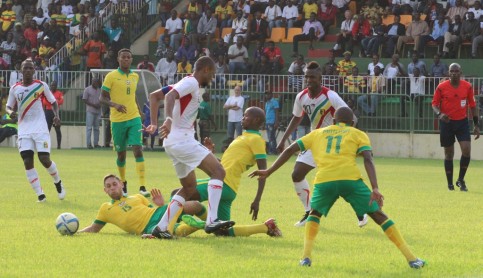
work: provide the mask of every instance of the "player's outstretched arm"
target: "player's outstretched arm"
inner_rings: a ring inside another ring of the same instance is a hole
[[[153,134],[155,133],[158,127],[158,115],[160,107],[160,102],[165,99],[164,98],[165,95],[163,91],[163,87],[153,92],[149,95],[150,111],[150,117],[151,121],[149,126],[145,129],[147,133]]]
[[[167,138],[171,130],[173,111],[176,99],[180,99],[179,93],[175,90],[171,90],[165,97],[165,120],[163,124],[160,128],[161,139],[162,138]]]
[[[296,142],[294,142],[286,149],[280,154],[276,160],[271,166],[271,167],[266,170],[256,170],[249,174],[249,177],[254,178],[252,177],[258,176],[258,179],[264,179],[268,178],[271,174],[277,170],[290,159],[292,155],[298,151],[300,151],[300,148]]]
[[[258,216],[259,206],[264,189],[266,180],[262,178],[258,179],[258,189],[255,198],[250,207],[250,214],[252,214],[252,220],[257,220]],[[267,167],[267,163],[266,159],[257,159],[257,165],[259,170],[265,170]]]
[[[90,233],[97,233],[105,226],[100,224],[94,223],[90,224],[92,225],[86,227],[83,229],[79,231],[79,233],[83,232]]]
[[[376,174],[375,167],[374,163],[373,162],[372,152],[368,150],[361,152],[361,154],[364,159],[364,165],[371,184],[372,190],[372,192],[370,198],[370,206],[374,200],[375,200],[382,209],[384,197],[383,196],[379,191]]]
[[[277,147],[278,152],[281,153],[284,151],[285,147],[285,143],[288,138],[300,123],[302,121],[303,117],[297,117],[293,116],[287,128],[284,133],[282,138],[278,144]]]
[[[153,203],[157,206],[160,207],[164,205],[164,199],[160,190],[156,188],[153,188],[151,191],[152,199]]]

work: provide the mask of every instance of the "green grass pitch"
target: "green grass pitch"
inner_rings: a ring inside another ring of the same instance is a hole
[[[449,192],[446,187],[442,160],[432,160],[375,158],[381,193],[385,195],[384,211],[393,219],[416,255],[428,261],[428,266],[421,270],[410,269],[400,251],[387,239],[381,229],[371,221],[362,229],[358,228],[355,215],[348,204],[341,200],[336,203],[328,217],[323,219],[313,253],[313,264],[311,268],[298,267],[298,262],[302,254],[304,229],[292,226],[303,215],[303,209],[294,191],[290,176],[294,161],[289,162],[268,180],[261,204],[258,223],[274,216],[283,232],[283,238],[271,238],[266,235],[257,235],[246,238],[217,238],[200,231],[186,238],[171,241],[147,240],[128,234],[109,224],[98,234],[77,234],[73,236],[60,236],[54,227],[56,217],[63,212],[71,212],[79,217],[81,229],[92,222],[100,205],[110,199],[103,191],[102,178],[107,173],[117,173],[114,152],[105,150],[54,150],[52,155],[67,189],[67,198],[59,202],[51,178],[36,159],[35,163],[47,198],[47,203],[36,203],[36,197],[26,179],[21,160],[15,148],[1,148],[0,225],[0,277],[106,277],[110,276],[127,277],[271,277],[483,277],[483,181],[481,177],[482,161],[472,161],[466,179],[469,192]],[[166,197],[178,184],[174,169],[164,152],[145,152],[147,188],[159,187]],[[244,176],[231,218],[241,224],[251,224],[250,204],[256,194],[257,182]],[[128,153],[127,174],[130,193],[135,193],[137,182],[132,154]],[[455,160],[455,177],[459,169],[459,162]],[[269,160],[269,165],[275,160],[273,155]],[[206,177],[201,172],[198,177]]]

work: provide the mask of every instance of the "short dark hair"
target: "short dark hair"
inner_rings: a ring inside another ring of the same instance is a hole
[[[103,180],[103,182],[104,184],[106,180],[110,178],[114,178],[120,181],[122,180],[117,176],[113,174],[109,174],[105,176]]]
[[[320,69],[320,65],[316,62],[314,61],[312,61],[308,63],[306,67],[306,69],[313,70],[315,70]]]
[[[118,52],[118,57],[122,54],[120,53],[126,52],[130,53],[132,56],[132,54],[131,50],[127,48],[122,48],[124,49],[120,49]]]

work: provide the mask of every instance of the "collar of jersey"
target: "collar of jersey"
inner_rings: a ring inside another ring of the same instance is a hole
[[[343,127],[351,126],[351,125],[346,123],[340,122],[335,125]]]
[[[120,71],[120,67],[118,67],[117,71],[122,75],[126,73],[124,72],[121,70]],[[128,75],[127,73],[127,76],[133,72],[130,68],[129,73]]]
[[[256,134],[261,135],[261,133],[259,131],[255,130],[246,130],[244,131],[248,133],[252,133]]]

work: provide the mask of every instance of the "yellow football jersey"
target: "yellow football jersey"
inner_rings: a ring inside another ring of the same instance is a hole
[[[119,200],[112,200],[101,205],[97,216],[94,223],[104,225],[108,223],[114,224],[126,232],[136,234],[142,234],[152,216],[156,210],[145,197],[139,194],[127,197],[123,197]]]
[[[110,108],[110,122],[124,122],[140,116],[136,100],[136,89],[139,78],[138,74],[131,71],[127,74],[123,72],[119,69],[113,71],[106,75],[101,89],[107,91],[110,95],[112,102],[124,105],[127,111],[126,113],[119,112],[113,107]]]
[[[361,152],[367,150],[371,150],[370,140],[366,133],[343,123],[338,124],[315,130],[298,140],[297,143],[302,151],[310,149],[317,167],[317,171],[314,184],[339,180],[357,180],[362,178],[359,168],[357,167],[355,157]]]
[[[226,174],[224,182],[232,188],[236,194],[240,183],[241,175],[251,167],[256,164],[256,159],[266,159],[266,143],[259,131],[250,130],[246,130],[231,143],[229,147],[222,156],[221,163],[225,170]]]

